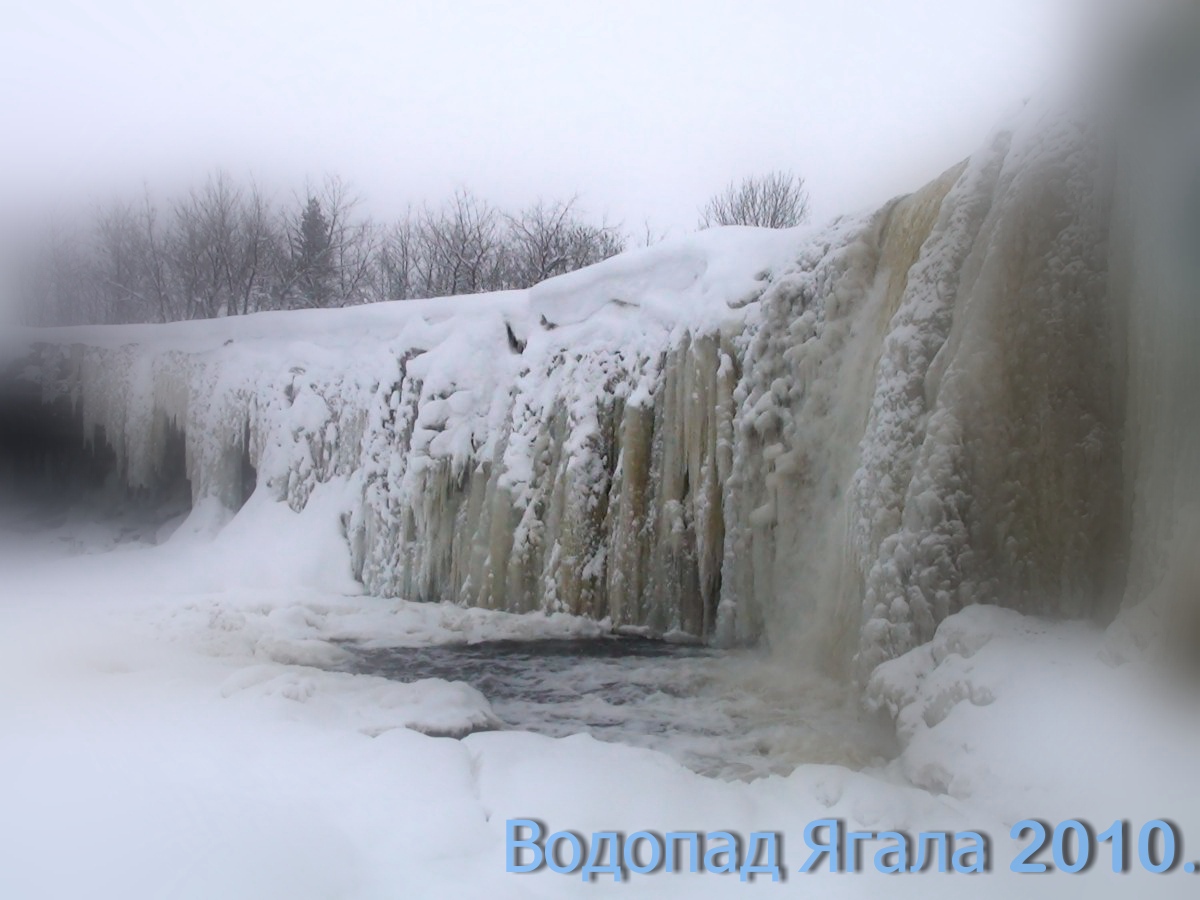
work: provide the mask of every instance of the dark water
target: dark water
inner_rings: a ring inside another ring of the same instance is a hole
[[[717,658],[720,653],[710,649],[636,638],[485,641],[473,644],[416,648],[352,649],[357,660],[349,668],[356,673],[378,675],[405,682],[428,678],[463,681],[483,692],[495,706],[509,701],[551,704],[578,700],[578,692],[584,689],[604,698],[609,704],[622,705],[644,699],[657,691],[671,692],[671,686],[629,680],[631,672],[644,671],[675,660]]]
[[[585,732],[598,739],[663,750],[700,773],[730,779],[749,779],[788,772],[805,761],[865,766],[890,753],[881,735],[842,688],[749,651],[733,652],[633,638],[504,641],[411,648],[346,647],[354,656],[347,670],[407,682],[428,678],[467,682],[488,697],[497,716],[510,727],[558,737]]]

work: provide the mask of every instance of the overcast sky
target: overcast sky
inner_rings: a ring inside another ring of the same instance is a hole
[[[256,178],[284,194],[310,177],[334,171],[353,184],[379,218],[396,215],[410,203],[438,200],[461,184],[504,205],[579,193],[588,210],[639,231],[647,218],[657,229],[691,227],[702,200],[732,177],[782,166],[807,176],[818,218],[877,204],[893,194],[913,189],[973,150],[1008,109],[1041,83],[1061,41],[1062,0],[434,0],[283,2],[260,0],[105,0],[98,2],[0,0],[0,99],[4,189],[38,197],[75,198],[137,188],[144,178],[160,192],[218,166]]]

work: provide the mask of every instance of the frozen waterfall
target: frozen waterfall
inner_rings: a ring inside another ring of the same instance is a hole
[[[1091,130],[1079,120],[1031,105],[972,158],[913,195],[816,230],[718,229],[637,251],[522,292],[158,326],[28,332],[8,336],[9,378],[38,386],[42,402],[72,411],[79,445],[104,448],[111,477],[133,492],[185,477],[195,506],[215,503],[232,512],[256,489],[299,509],[321,482],[344,485],[342,524],[358,576],[369,593],[514,611],[560,610],[609,621],[614,628],[731,644],[759,640],[837,673],[857,676],[931,638],[938,623],[966,605],[987,602],[1055,616],[1109,619],[1154,591],[1166,573],[1167,515],[1153,402],[1161,379],[1148,317],[1132,314],[1145,293],[1133,240],[1116,241],[1137,218],[1112,196],[1113,172]]]

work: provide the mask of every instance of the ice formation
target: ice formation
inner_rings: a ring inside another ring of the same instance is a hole
[[[358,577],[371,594],[512,611],[570,612],[661,635],[739,643],[761,639],[834,672],[859,675],[932,639],[939,623],[966,605],[988,603],[1057,616],[1108,618],[1151,591],[1165,571],[1159,489],[1146,493],[1162,466],[1148,421],[1160,376],[1153,336],[1129,324],[1140,283],[1133,243],[1111,246],[1134,217],[1112,197],[1113,174],[1090,125],[1053,108],[1030,105],[973,157],[912,196],[816,230],[718,229],[631,253],[523,292],[158,326],[17,335],[39,348],[21,361],[49,399],[68,395],[80,411],[82,437],[110,446],[119,478],[131,489],[153,489],[172,468],[186,473],[194,503],[215,500],[232,512],[256,489],[301,509],[319,483],[348,482],[341,522]]]

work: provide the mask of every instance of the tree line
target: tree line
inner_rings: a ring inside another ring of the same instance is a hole
[[[618,226],[588,220],[576,199],[540,201],[518,211],[506,211],[463,189],[442,204],[413,209],[397,222],[381,225],[363,214],[360,199],[339,179],[332,177],[283,204],[271,199],[256,183],[238,183],[225,172],[215,172],[198,187],[164,204],[146,194],[140,200],[111,202],[81,224],[49,228],[31,241],[18,267],[17,299],[26,322],[45,325],[162,322],[249,314],[264,310],[315,308],[446,296],[528,287],[548,278],[596,263],[625,250],[630,240]],[[786,228],[799,223],[808,211],[803,181],[785,172],[732,183],[701,210],[699,226],[739,224]]]

